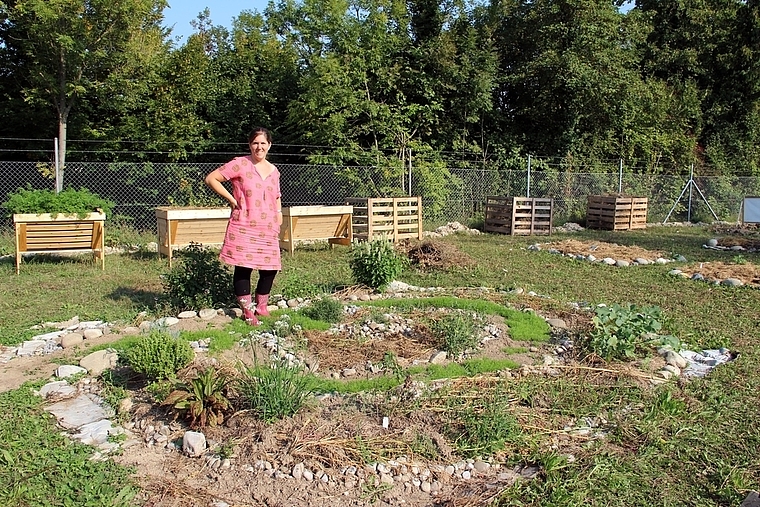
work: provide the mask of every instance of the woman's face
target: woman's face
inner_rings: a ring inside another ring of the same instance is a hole
[[[260,161],[265,159],[269,150],[271,146],[264,134],[259,134],[251,141],[250,145],[251,154],[255,161]]]

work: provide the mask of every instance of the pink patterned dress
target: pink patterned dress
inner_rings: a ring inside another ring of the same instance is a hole
[[[232,185],[232,194],[238,204],[238,208],[232,211],[219,259],[230,265],[267,270],[281,270],[281,261],[279,243],[278,205],[276,199],[280,197],[280,174],[276,167],[266,179],[262,178],[250,156],[235,158],[220,168],[220,172]]]

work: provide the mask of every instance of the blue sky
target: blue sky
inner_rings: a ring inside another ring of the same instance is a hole
[[[233,18],[238,16],[242,10],[249,10],[263,12],[268,4],[268,0],[169,0],[170,7],[164,9],[164,23],[168,28],[173,26],[172,37],[180,36],[184,39],[194,31],[190,22],[196,19],[198,14],[208,7],[210,11],[212,21],[214,25],[219,25],[230,27]]]

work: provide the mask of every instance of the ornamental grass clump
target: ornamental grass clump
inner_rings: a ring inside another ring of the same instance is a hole
[[[238,382],[237,389],[243,404],[265,422],[270,423],[294,415],[312,394],[309,381],[301,366],[279,358],[266,365],[259,364],[257,360],[254,365],[242,368],[241,377]]]

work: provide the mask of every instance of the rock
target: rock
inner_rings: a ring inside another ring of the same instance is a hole
[[[118,413],[121,414],[125,414],[130,412],[133,406],[133,401],[129,398],[125,398],[120,401],[118,409]]]
[[[678,367],[670,364],[668,364],[663,367],[663,371],[668,371],[672,373],[674,377],[675,376],[680,376],[682,370]]]
[[[206,451],[206,439],[203,433],[191,431],[186,431],[183,437],[183,444],[182,448],[184,453],[191,457],[199,457]]]
[[[614,265],[616,264],[616,260],[609,257],[602,259],[602,262],[607,265]]]
[[[106,349],[91,353],[80,360],[80,366],[87,369],[87,370],[91,376],[97,376],[106,370],[115,367],[118,361],[118,353],[112,349]]]
[[[616,261],[616,266],[621,267],[626,267],[630,266],[630,263],[628,261],[619,259],[619,260]]]
[[[105,409],[88,396],[83,394],[75,398],[64,400],[46,407],[45,410],[49,411],[58,419],[58,423],[63,427],[67,429],[77,429],[84,425],[104,419],[108,416]]]
[[[102,329],[98,328],[93,328],[89,329],[84,329],[83,334],[84,339],[92,340],[100,337],[104,334]]]
[[[163,328],[164,327],[170,327],[177,324],[179,322],[179,318],[168,316],[167,317],[163,317],[156,320],[154,324],[155,327]]]
[[[721,283],[721,285],[732,287],[739,287],[744,285],[744,283],[740,280],[736,278],[725,278]]]
[[[210,320],[217,316],[217,312],[215,309],[205,308],[206,309],[201,309],[198,314],[199,318],[202,320]]]
[[[303,462],[299,462],[301,463],[298,463],[293,467],[291,475],[296,479],[300,479],[303,477],[304,469],[305,471],[305,466]]]
[[[644,258],[636,258],[635,261],[637,264],[642,265],[649,265],[651,262],[648,260]]]
[[[434,351],[429,360],[430,364],[445,364],[447,360],[447,352],[445,351]]]
[[[551,327],[559,329],[567,329],[568,327],[566,323],[563,319],[555,318],[551,318],[546,321]]]
[[[86,369],[79,366],[73,365],[61,365],[56,369],[55,374],[58,378],[67,378],[74,375],[83,373],[87,373]]]
[[[43,397],[46,397],[51,395],[68,396],[78,393],[76,387],[70,385],[64,380],[60,380],[47,383],[41,387],[37,394]]]
[[[84,337],[81,333],[69,333],[61,336],[61,347],[65,349],[73,347],[83,343]]]
[[[672,365],[682,370],[687,367],[687,362],[681,355],[676,352],[671,350],[672,351],[667,351],[664,355],[665,360],[668,365]]]
[[[176,316],[180,319],[191,319],[197,317],[197,312],[190,310],[186,311],[183,311]]]
[[[741,503],[740,507],[760,507],[760,496],[757,491],[751,491],[745,499]]]
[[[718,246],[718,240],[716,239],[709,239],[707,243],[707,245],[711,247],[715,247]]]

